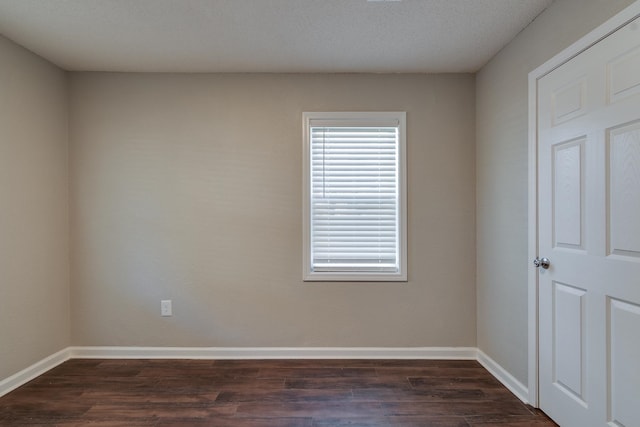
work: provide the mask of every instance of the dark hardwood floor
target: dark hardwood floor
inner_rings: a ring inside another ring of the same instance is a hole
[[[393,360],[263,360],[259,361],[201,360],[89,360],[77,359],[66,362],[0,399],[0,426],[222,426],[271,427],[294,426],[307,427],[350,426],[529,427],[556,426],[543,413],[523,404],[475,361]]]

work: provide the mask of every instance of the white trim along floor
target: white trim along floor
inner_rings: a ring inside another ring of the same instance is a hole
[[[527,404],[528,388],[516,379],[497,363],[482,351],[474,347],[439,347],[393,348],[279,348],[257,348],[179,347],[116,347],[98,346],[96,347],[68,347],[38,362],[7,378],[0,381],[0,397],[6,394],[70,359],[94,358],[115,359],[265,359],[410,359],[477,360],[480,364],[523,402]]]

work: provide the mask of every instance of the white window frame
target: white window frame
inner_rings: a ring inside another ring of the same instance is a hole
[[[303,119],[303,256],[303,281],[386,281],[390,282],[407,281],[407,214],[406,155],[406,112],[303,112]],[[333,126],[373,126],[398,127],[398,198],[397,217],[399,222],[398,231],[399,256],[398,271],[394,272],[352,271],[331,272],[327,271],[313,271],[312,267],[311,230],[311,131],[312,123],[326,122]]]

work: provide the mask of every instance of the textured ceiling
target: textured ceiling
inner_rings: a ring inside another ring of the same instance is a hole
[[[0,0],[0,33],[67,70],[193,72],[475,72],[550,4],[553,0],[412,0],[390,1],[342,0]]]

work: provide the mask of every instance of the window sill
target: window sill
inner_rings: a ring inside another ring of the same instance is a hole
[[[397,273],[352,273],[338,272],[334,273],[330,272],[314,272],[305,274],[302,281],[309,282],[408,282],[407,274]]]

